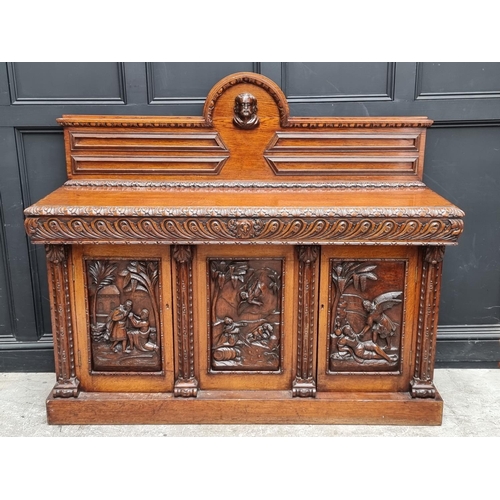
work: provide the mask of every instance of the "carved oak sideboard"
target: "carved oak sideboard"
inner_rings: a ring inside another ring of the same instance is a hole
[[[202,117],[65,116],[57,121],[64,127],[68,182],[25,211],[27,232],[33,243],[46,245],[57,381],[47,401],[48,422],[55,424],[146,423],[327,423],[441,424],[443,403],[432,381],[443,255],[446,245],[455,245],[463,227],[463,212],[422,183],[426,129],[432,122],[424,117],[346,118],[290,117],[287,100],[277,85],[262,75],[238,72],[223,79],[209,92]]]

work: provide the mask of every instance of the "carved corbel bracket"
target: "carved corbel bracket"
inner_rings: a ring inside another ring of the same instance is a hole
[[[413,398],[434,398],[436,394],[436,389],[433,382],[436,337],[437,329],[442,270],[442,264],[445,246],[429,246],[424,249],[423,265],[418,322],[416,360],[414,377],[411,383],[411,393]]]
[[[194,363],[194,336],[193,313],[193,289],[192,268],[193,250],[191,246],[187,245],[174,245],[172,251],[172,256],[175,263],[176,270],[177,310],[177,334],[178,348],[177,353],[178,363],[177,377],[174,386],[174,396],[179,397],[196,397],[198,390],[198,382],[195,376]]]
[[[315,314],[317,307],[317,264],[319,253],[319,246],[302,245],[297,247],[299,267],[298,282],[298,306],[297,351],[297,373],[292,385],[292,395],[295,397],[316,397],[316,382],[313,375],[314,371],[313,363],[314,343],[316,323]]]
[[[49,282],[52,327],[54,334],[55,360],[57,381],[53,390],[53,396],[65,398],[78,396],[80,382],[76,376],[70,299],[67,291],[69,287],[68,258],[67,249],[64,245],[46,245],[46,254]]]

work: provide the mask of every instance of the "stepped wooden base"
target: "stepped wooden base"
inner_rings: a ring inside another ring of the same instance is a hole
[[[367,424],[390,425],[440,425],[442,421],[443,401],[438,393],[435,399],[415,399],[408,393],[317,393],[316,398],[294,398],[291,391],[244,392],[198,391],[198,398],[177,398],[167,393],[80,393],[77,398],[61,399],[50,395],[47,401],[48,424]]]

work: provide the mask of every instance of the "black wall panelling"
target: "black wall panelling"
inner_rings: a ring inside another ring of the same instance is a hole
[[[266,75],[280,85],[289,99],[291,114],[299,116],[427,116],[436,122],[428,132],[424,180],[429,186],[465,210],[465,230],[457,247],[447,248],[444,269],[440,321],[438,332],[437,366],[497,366],[500,359],[500,167],[500,63],[436,62],[303,63],[299,62],[220,62],[206,63],[136,62],[12,63],[0,63],[0,315],[0,371],[53,371],[51,332],[44,249],[29,243],[24,231],[23,209],[63,183],[66,178],[62,130],[56,124],[56,117],[66,114],[200,115],[207,92],[219,80],[232,72],[253,71]]]
[[[59,63],[26,63],[8,63],[7,67],[10,85],[11,97],[11,102],[16,105],[23,104],[89,103],[113,103],[126,104],[123,63],[73,63],[69,62]]]
[[[289,102],[302,102],[309,103],[313,102],[360,101],[391,101],[394,97],[395,75],[395,63],[378,63],[283,63],[281,85]]]
[[[67,179],[66,173],[65,156],[62,129],[16,129],[18,160],[23,201],[23,206],[28,206],[62,185]],[[44,247],[40,245],[30,245],[28,257],[35,312],[37,340],[44,336],[51,335],[50,308],[47,282],[46,277],[47,272]],[[46,174],[49,165],[50,175]]]
[[[5,225],[3,213],[2,201],[0,197],[0,341],[4,341],[15,340],[14,334],[14,326],[12,321],[13,315],[13,304],[11,287],[10,282],[7,248],[5,247],[6,240],[4,229]]]
[[[445,99],[496,98],[500,97],[500,81],[498,74],[500,63],[453,63],[417,63],[416,99]]]
[[[154,63],[147,63],[146,70],[148,85],[148,103],[153,104],[163,104],[171,102],[190,102],[197,103],[203,106],[206,96],[215,83],[230,74],[243,71],[260,72],[259,63],[211,63],[207,62],[199,63],[174,63],[156,62]]]

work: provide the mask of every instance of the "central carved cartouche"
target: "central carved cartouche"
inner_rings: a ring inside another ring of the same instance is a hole
[[[235,97],[234,115],[233,122],[237,127],[248,130],[257,127],[259,124],[259,119],[257,115],[257,100],[251,93],[242,93]]]

